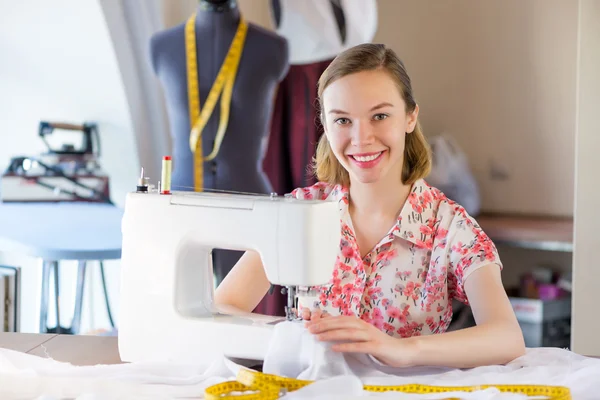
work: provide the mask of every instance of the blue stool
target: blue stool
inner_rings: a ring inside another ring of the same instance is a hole
[[[78,334],[80,327],[84,286],[87,264],[90,260],[99,262],[105,300],[110,324],[114,327],[105,280],[103,261],[121,259],[121,222],[123,210],[110,204],[77,202],[47,203],[0,203],[0,251],[17,253],[43,259],[42,294],[40,310],[40,333]],[[71,327],[60,327],[59,294],[59,262],[67,260],[78,260],[78,267],[75,306]],[[51,272],[54,272],[54,285],[57,325],[55,329],[48,328],[47,321],[49,294],[49,281]]]

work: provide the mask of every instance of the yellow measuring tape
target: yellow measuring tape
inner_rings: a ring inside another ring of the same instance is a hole
[[[239,400],[267,400],[284,398],[285,393],[297,390],[314,382],[312,381],[300,380],[262,373],[243,368],[237,374],[237,381],[230,381],[208,387],[205,391],[205,398],[209,400],[220,400],[228,398]],[[558,386],[532,385],[488,385],[466,386],[434,386],[418,384],[406,384],[397,386],[380,386],[368,385],[364,386],[364,390],[370,392],[400,392],[412,394],[428,394],[463,391],[467,393],[490,388],[494,388],[502,392],[522,394],[540,399],[557,400],[572,400],[569,388]]]
[[[191,150],[194,155],[194,183],[195,191],[202,191],[204,186],[203,179],[203,163],[214,159],[218,153],[227,128],[229,116],[232,93],[247,32],[247,24],[242,16],[234,38],[216,79],[208,95],[204,108],[200,111],[199,89],[197,67],[197,58],[195,28],[195,13],[187,20],[185,28],[185,38],[187,67],[188,98],[191,129],[189,141]],[[220,120],[212,152],[207,157],[203,156],[201,136],[203,130],[213,111],[220,95],[221,97]]]

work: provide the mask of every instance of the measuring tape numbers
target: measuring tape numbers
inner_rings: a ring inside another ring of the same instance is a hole
[[[301,380],[262,373],[243,368],[238,372],[237,381],[229,381],[208,387],[205,391],[205,399],[210,400],[234,399],[239,400],[267,400],[284,398],[285,394],[302,388],[313,383],[313,381]],[[364,390],[370,392],[400,392],[410,394],[427,394],[457,392],[457,391],[470,392],[492,388],[507,393],[523,394],[537,399],[558,400],[572,400],[569,388],[560,386],[534,385],[489,385],[461,386],[438,386],[418,384],[404,384],[406,385],[390,386],[364,385]]]
[[[245,42],[248,26],[244,18],[240,16],[240,21],[235,35],[224,61],[207,97],[204,108],[200,107],[195,26],[195,19],[195,13],[188,18],[185,27],[185,36],[188,94],[190,126],[190,135],[189,140],[190,148],[194,156],[194,191],[203,191],[204,187],[203,174],[204,162],[213,160],[218,153],[226,131],[229,119],[231,99],[234,85]],[[221,96],[219,125],[212,152],[204,158],[201,138],[202,132],[214,109]]]

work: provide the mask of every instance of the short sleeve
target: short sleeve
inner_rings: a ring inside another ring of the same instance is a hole
[[[448,288],[450,297],[468,305],[468,300],[464,290],[464,283],[470,274],[478,269],[487,265],[494,264],[498,265],[502,269],[503,267],[496,246],[492,241],[472,217],[468,215],[464,209],[459,208],[450,225],[448,233],[447,251],[448,265]]]
[[[323,200],[327,199],[333,188],[332,186],[324,182],[320,182],[308,187],[302,187],[294,189],[290,194],[293,197],[297,199],[310,200]]]

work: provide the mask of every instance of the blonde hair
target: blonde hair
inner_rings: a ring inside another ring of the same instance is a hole
[[[403,63],[392,50],[381,44],[361,44],[344,51],[334,59],[320,77],[318,84],[318,99],[320,110],[320,122],[325,127],[325,120],[322,97],[324,90],[333,82],[347,75],[360,72],[381,69],[385,70],[395,82],[406,105],[406,113],[414,112],[416,106],[416,102],[413,96],[410,78],[407,73]],[[405,136],[405,146],[402,170],[402,183],[410,185],[419,179],[427,176],[431,169],[431,149],[424,136],[419,121],[417,121],[414,130]],[[349,174],[336,158],[331,149],[325,133],[323,133],[318,143],[313,163],[313,170],[318,180],[333,184],[349,185]]]

